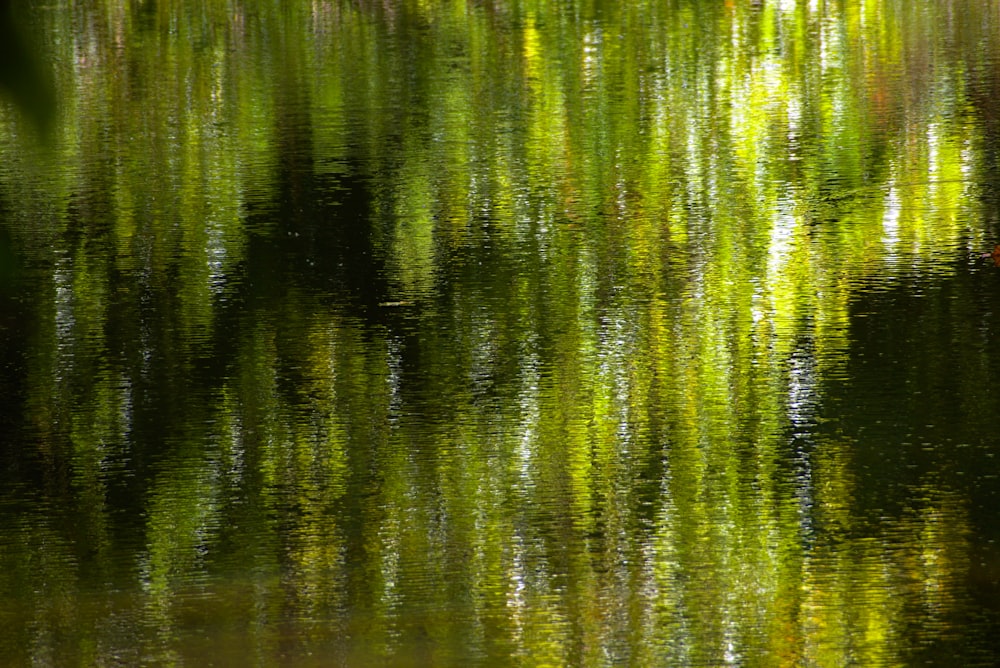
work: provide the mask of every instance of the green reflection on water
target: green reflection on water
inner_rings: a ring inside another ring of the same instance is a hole
[[[897,665],[931,660],[990,665],[996,658],[997,611],[995,388],[998,272],[978,255],[996,242],[996,2],[680,2],[660,3],[309,3],[280,9],[268,3],[54,5],[36,10],[33,23],[57,74],[61,114],[51,147],[38,150],[10,107],[0,108],[0,270],[3,462],[0,649],[11,663],[239,663],[311,665]]]

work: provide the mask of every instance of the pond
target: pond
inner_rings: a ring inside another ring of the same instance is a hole
[[[140,1],[57,0],[22,12],[58,102],[46,133],[25,106],[0,98],[0,662],[5,665],[686,666],[996,665],[1000,655],[1000,268],[991,253],[1000,240],[1000,0],[488,0]]]

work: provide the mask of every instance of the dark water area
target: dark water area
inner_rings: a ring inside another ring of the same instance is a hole
[[[1000,657],[1000,262],[991,255],[1000,240],[1000,2],[878,0],[594,2],[161,2],[18,4],[25,36],[53,76],[58,108],[44,139],[31,106],[0,97],[0,665],[691,666],[997,665]]]

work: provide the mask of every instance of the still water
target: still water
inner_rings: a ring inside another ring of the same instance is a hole
[[[55,80],[59,114],[45,142],[19,108],[0,100],[0,665],[689,666],[996,665],[1000,656],[1000,269],[988,254],[1000,240],[1000,0],[323,1],[56,1],[31,8],[29,22]]]

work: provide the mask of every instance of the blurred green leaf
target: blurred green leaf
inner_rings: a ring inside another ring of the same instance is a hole
[[[0,94],[14,102],[44,133],[51,125],[55,110],[55,92],[51,75],[44,67],[40,52],[19,16],[13,0],[0,0]]]

